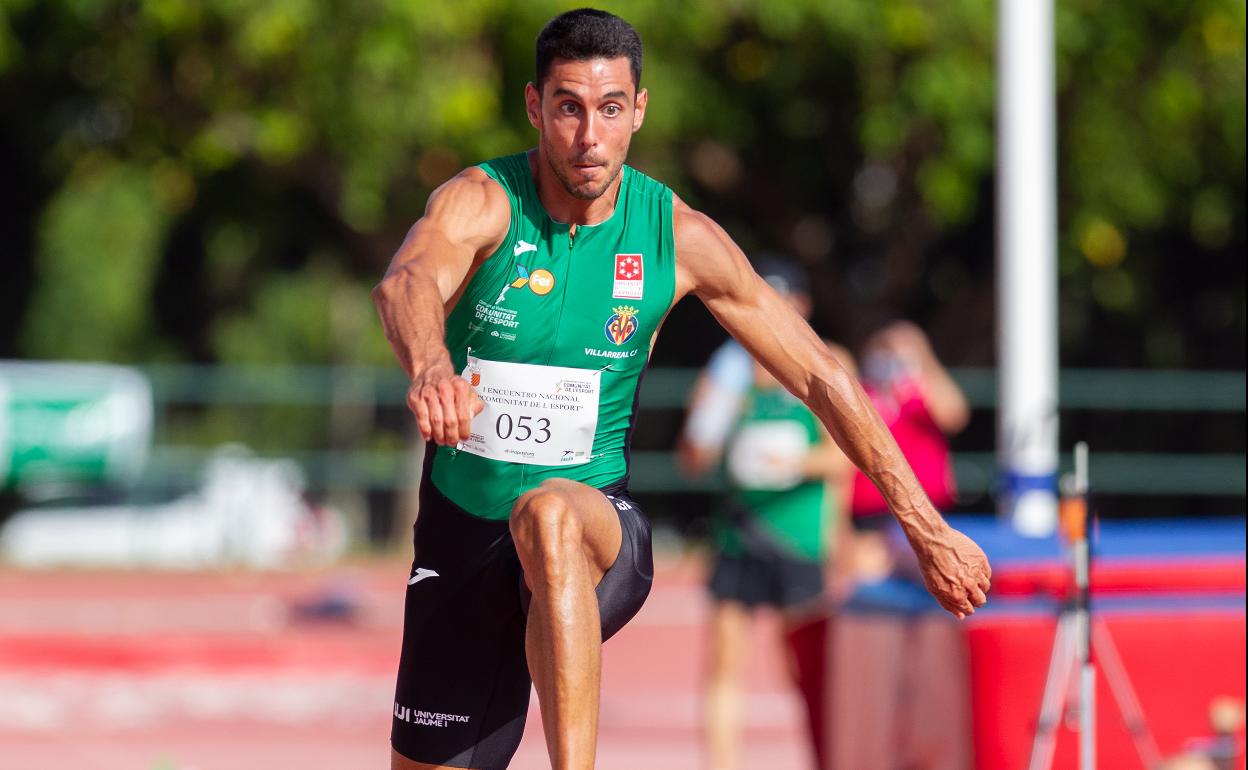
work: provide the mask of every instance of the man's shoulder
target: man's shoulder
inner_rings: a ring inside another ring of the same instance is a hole
[[[495,179],[479,166],[472,166],[464,169],[438,187],[431,196],[431,203],[438,199],[447,199],[451,202],[470,206],[491,207],[500,203],[506,205],[507,195],[505,191]]]
[[[683,277],[683,286],[689,291],[696,293],[704,299],[711,296],[737,292],[750,286],[749,278],[753,273],[745,256],[722,226],[708,215],[694,208],[678,198],[673,202],[673,231],[678,273]]]
[[[424,219],[457,229],[489,235],[498,232],[506,233],[510,220],[511,207],[508,195],[499,184],[479,167],[473,166],[463,170],[445,182],[434,191],[428,202]]]
[[[685,253],[698,253],[711,247],[718,242],[722,228],[707,214],[694,208],[673,193],[673,228],[678,251]]]

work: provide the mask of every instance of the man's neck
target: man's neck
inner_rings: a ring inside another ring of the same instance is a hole
[[[599,224],[612,216],[616,205],[623,176],[622,170],[602,195],[592,200],[584,200],[569,194],[538,147],[528,152],[528,158],[540,201],[549,216],[555,221],[574,226]]]

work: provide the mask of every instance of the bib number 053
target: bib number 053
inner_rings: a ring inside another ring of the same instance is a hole
[[[529,415],[514,416],[505,412],[499,414],[495,422],[495,432],[498,438],[505,440],[511,439],[520,442],[532,441],[538,444],[544,444],[551,439],[550,420],[544,417],[535,418]]]

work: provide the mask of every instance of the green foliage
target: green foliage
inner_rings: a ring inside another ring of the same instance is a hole
[[[282,363],[290,364],[311,361],[337,361],[355,363],[387,363],[390,355],[367,290],[358,284],[350,282],[328,260],[319,260],[298,273],[285,275],[262,284],[250,306],[223,313],[212,325],[213,346],[225,360],[249,364]]]
[[[36,162],[37,176],[16,183],[50,191],[38,218],[33,282],[17,341],[28,356],[130,359],[159,356],[245,361],[375,361],[387,359],[366,294],[433,187],[466,164],[528,146],[535,140],[522,108],[522,86],[532,77],[533,40],[543,21],[575,2],[226,0],[217,3],[3,0],[0,4],[0,105]],[[638,27],[647,44],[643,84],[651,91],[650,112],[631,159],[725,222],[742,243],[787,249],[852,277],[821,289],[820,302],[858,319],[869,308],[944,316],[949,338],[937,344],[963,364],[980,362],[991,345],[980,325],[991,291],[995,4],[989,0],[859,2],[727,0],[692,4],[636,0],[609,4]],[[1240,0],[1061,1],[1056,8],[1063,345],[1070,363],[1100,360],[1106,343],[1092,328],[1112,328],[1128,365],[1219,363],[1194,357],[1205,334],[1243,344],[1244,4]],[[1182,299],[1166,295],[1178,259],[1214,267],[1207,281],[1185,279]],[[854,322],[830,314],[837,336],[852,336]],[[1195,299],[1230,310],[1191,317]],[[950,274],[967,285],[951,295]]]
[[[92,359],[112,357],[134,360],[152,352],[147,330],[152,320],[147,305],[133,301],[150,288],[167,217],[159,204],[156,174],[135,165],[125,165],[98,154],[84,156],[63,188],[47,206],[39,231],[40,260],[37,289],[32,301],[33,311],[26,329],[28,349],[39,357]]]

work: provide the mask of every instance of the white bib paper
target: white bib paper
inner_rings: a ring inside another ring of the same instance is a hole
[[[737,485],[745,489],[772,490],[785,490],[797,486],[802,480],[801,464],[810,448],[806,430],[800,423],[789,420],[770,420],[749,423],[739,431],[729,449],[726,464],[728,472]]]
[[[601,370],[488,361],[469,355],[462,375],[484,401],[486,407],[472,420],[470,439],[459,444],[457,449],[491,459],[535,465],[579,465],[591,460],[599,406]]]

